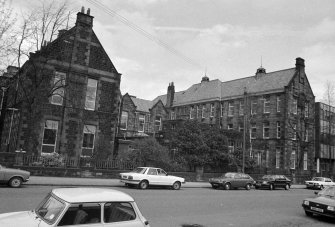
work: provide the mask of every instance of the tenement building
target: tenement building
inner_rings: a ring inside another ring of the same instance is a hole
[[[314,170],[314,116],[315,98],[305,72],[305,66],[304,59],[297,57],[295,67],[268,73],[262,67],[258,69],[255,75],[249,77],[223,82],[218,79],[210,80],[207,76],[203,77],[200,83],[193,85],[186,90],[175,92],[174,82],[169,84],[167,94],[157,97],[153,102],[162,101],[168,112],[168,119],[163,122],[163,129],[173,129],[181,120],[192,119],[219,126],[226,129],[238,130],[244,134],[244,141],[248,154],[256,159],[259,168],[274,173],[293,173],[308,174]]]
[[[132,96],[127,93],[123,96],[122,100],[119,125],[117,133],[117,142],[118,152],[121,153],[128,150],[132,148],[132,141],[150,136],[157,136],[162,130],[162,123],[166,118],[168,116],[167,111],[161,100],[153,101],[136,98],[135,96]]]
[[[315,113],[316,117],[315,126],[315,144],[316,166],[317,172],[322,176],[333,176],[335,168],[335,107],[325,104],[326,103],[317,102],[315,105]]]
[[[15,80],[8,89],[8,97],[5,109],[4,124],[1,142],[1,151],[25,150],[27,154],[42,155],[57,153],[69,157],[106,157],[113,154],[115,134],[117,125],[119,105],[121,99],[120,86],[121,75],[116,69],[102,46],[93,30],[93,17],[88,9],[86,14],[84,8],[77,15],[75,26],[68,30],[61,30],[57,38],[51,42],[46,42],[39,51],[30,54],[29,60],[23,65],[15,76]]]

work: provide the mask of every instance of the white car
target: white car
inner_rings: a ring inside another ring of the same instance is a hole
[[[16,227],[37,227],[71,226],[76,225],[88,227],[92,226],[97,227],[145,227],[149,227],[149,223],[142,215],[133,198],[127,194],[116,190],[101,188],[61,188],[57,189],[53,189],[34,210],[0,214],[0,226],[7,227],[15,226]]]
[[[180,189],[181,185],[181,184],[185,183],[185,179],[180,177],[169,175],[162,169],[161,168],[147,167],[140,167],[136,168],[130,172],[124,173],[120,173],[120,181],[124,183],[127,187],[133,185],[137,186],[141,189],[146,189],[149,185],[156,186],[170,186],[175,190],[176,190]]]
[[[306,188],[318,189],[322,189],[327,186],[335,186],[335,182],[333,182],[330,178],[320,177],[314,177],[313,179],[309,181],[305,181]]]

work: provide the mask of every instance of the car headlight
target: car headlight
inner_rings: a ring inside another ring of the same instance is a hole
[[[335,207],[333,206],[329,206],[328,205],[327,210],[331,211],[335,211]]]
[[[128,176],[129,181],[130,180],[133,180],[133,176]]]
[[[314,183],[314,185],[318,186],[320,184],[318,183]]]
[[[262,184],[267,184],[268,182],[267,181],[263,181]]]
[[[308,206],[309,205],[309,201],[304,200],[303,204]]]

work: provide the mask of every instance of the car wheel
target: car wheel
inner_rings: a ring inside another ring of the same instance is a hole
[[[179,190],[181,187],[181,183],[177,181],[173,183],[172,188],[175,190]]]
[[[13,177],[9,182],[9,186],[15,188],[16,188],[20,187],[22,183],[22,179],[19,177]]]
[[[246,190],[250,190],[251,189],[251,185],[249,184],[248,184],[245,186]]]
[[[144,180],[139,183],[139,188],[142,189],[147,189],[148,185],[149,185],[148,181]]]
[[[225,191],[226,190],[230,190],[231,188],[231,187],[230,183],[226,183],[224,186]]]
[[[290,188],[289,184],[286,184],[285,186],[285,190],[289,190]]]
[[[272,184],[270,184],[269,187],[270,190],[273,190],[274,189],[274,185]]]
[[[313,213],[305,210],[305,212],[306,216],[310,217],[313,216]]]

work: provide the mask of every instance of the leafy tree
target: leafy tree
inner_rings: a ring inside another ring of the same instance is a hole
[[[121,160],[133,163],[134,165],[151,166],[155,166],[163,168],[169,168],[170,161],[169,152],[167,148],[158,143],[156,139],[152,137],[147,138],[134,140],[132,144],[133,149],[122,153],[117,157]]]

